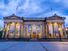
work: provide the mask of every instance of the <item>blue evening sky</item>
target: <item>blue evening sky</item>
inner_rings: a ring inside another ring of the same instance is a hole
[[[4,25],[3,22],[3,17],[6,16],[12,15],[13,13],[17,15],[18,16],[19,16],[23,17],[21,16],[26,17],[40,17],[38,18],[42,17],[45,17],[50,16],[56,13],[58,15],[64,17],[66,17],[65,24],[67,26],[68,26],[68,22],[67,24],[68,18],[68,0],[0,0],[0,25],[3,26]]]

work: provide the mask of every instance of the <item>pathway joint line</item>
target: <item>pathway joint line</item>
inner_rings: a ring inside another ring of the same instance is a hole
[[[50,51],[41,43],[40,43],[42,47],[43,47],[45,51]]]

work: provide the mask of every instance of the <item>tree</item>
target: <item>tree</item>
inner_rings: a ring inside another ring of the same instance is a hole
[[[0,38],[2,38],[2,35],[3,31],[1,29],[0,34]]]
[[[2,38],[2,36],[3,30],[1,26],[0,27],[0,38]]]

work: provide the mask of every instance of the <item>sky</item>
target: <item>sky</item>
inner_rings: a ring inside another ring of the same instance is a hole
[[[65,24],[65,26],[68,26],[68,22],[67,24],[68,18],[68,0],[0,0],[0,25],[3,26],[4,25],[3,21],[4,23],[3,18],[3,17],[8,16],[14,14],[18,16],[25,17],[38,17],[38,18],[42,17],[46,17],[54,15],[55,13],[60,16],[65,17],[66,17]]]

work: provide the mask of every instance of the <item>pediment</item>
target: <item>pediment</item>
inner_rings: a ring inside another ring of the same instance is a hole
[[[22,20],[24,18],[14,15],[16,14],[12,14],[12,15],[5,17],[4,18],[4,19],[15,20]]]
[[[55,14],[54,15],[46,18],[48,20],[64,20],[66,18],[64,17],[59,16]]]

